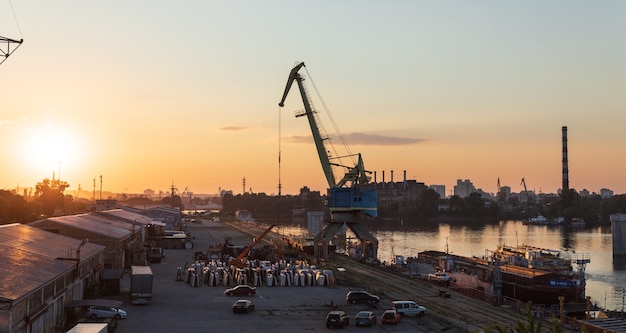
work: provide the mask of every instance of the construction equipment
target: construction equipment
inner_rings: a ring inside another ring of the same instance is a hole
[[[318,242],[324,239],[324,258],[328,257],[328,241],[340,230],[344,223],[349,227],[362,242],[363,252],[368,257],[376,258],[378,241],[357,221],[360,214],[364,214],[371,217],[377,217],[377,196],[376,189],[371,186],[366,186],[370,180],[369,171],[365,170],[361,154],[351,154],[347,156],[331,157],[325,144],[330,141],[328,137],[323,137],[320,131],[320,126],[316,118],[317,111],[313,110],[312,103],[307,93],[303,78],[298,71],[306,65],[302,61],[291,70],[279,107],[283,107],[286,98],[294,81],[297,82],[304,105],[304,112],[297,113],[296,117],[307,116],[322,168],[329,187],[327,205],[331,214],[331,223],[319,234],[314,239],[314,248],[315,256],[319,258]],[[352,166],[347,166],[337,162],[346,157],[357,158],[356,164]],[[338,182],[333,170],[334,166],[346,169],[344,176]]]
[[[252,243],[245,248],[240,254],[229,262],[230,265],[234,265],[237,267],[242,268],[246,267],[246,262],[245,264],[244,259],[257,244],[270,232],[275,225],[271,225],[270,227],[265,230],[262,234],[254,239]]]

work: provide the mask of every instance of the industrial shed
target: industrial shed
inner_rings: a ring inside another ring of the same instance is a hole
[[[146,227],[156,225],[165,228],[165,224],[154,219],[136,212],[123,209],[112,209],[94,213],[94,214],[121,221],[127,223],[133,227],[133,228],[140,229],[141,234],[140,239],[140,245],[144,243],[146,238]]]
[[[88,238],[93,243],[102,245],[106,247],[104,261],[104,269],[124,269],[126,265],[126,260],[131,257],[131,252],[137,247],[141,246],[140,242],[141,232],[140,228],[135,229],[127,223],[117,220],[94,214],[81,214],[49,218],[37,221],[28,224],[31,226],[60,234],[66,236],[78,239]]]
[[[141,214],[147,216],[155,220],[166,224],[165,230],[182,230],[183,228],[181,221],[183,217],[179,208],[175,208],[163,206],[159,206],[139,211]]]
[[[86,239],[76,239],[60,235],[29,226],[15,223],[16,224],[0,225],[0,332],[5,333],[30,332],[56,332],[65,325],[64,305],[75,300],[81,300],[87,289],[98,285],[98,278],[103,266],[104,246],[95,244]]]

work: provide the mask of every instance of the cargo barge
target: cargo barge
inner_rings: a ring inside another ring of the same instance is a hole
[[[431,264],[440,270],[445,271],[456,277],[459,283],[464,283],[463,287],[475,288],[495,296],[501,304],[501,296],[525,302],[531,301],[535,304],[554,305],[562,301],[566,303],[576,303],[585,301],[585,265],[590,262],[589,255],[570,252],[545,249],[527,245],[515,246],[508,246],[504,245],[493,251],[487,250],[484,257],[463,257],[439,251],[426,251],[418,253],[418,258],[420,262]]]

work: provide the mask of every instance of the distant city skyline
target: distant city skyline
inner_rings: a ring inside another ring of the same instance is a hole
[[[118,193],[141,193],[144,189],[165,190],[172,185],[198,193],[217,193],[221,188],[241,192],[243,177],[252,192],[277,193],[296,194],[303,185],[324,193],[327,186],[306,120],[293,116],[304,104],[295,90],[288,96],[282,109],[278,107],[290,70],[299,60],[307,63],[302,73],[313,103],[333,143],[341,145],[340,133],[352,152],[362,154],[366,170],[396,172],[396,180],[406,169],[407,179],[454,188],[457,179],[469,179],[485,192],[497,193],[497,179],[517,190],[523,177],[531,190],[555,194],[561,186],[561,126],[569,127],[569,187],[578,191],[610,188],[617,194],[626,193],[626,150],[622,131],[626,120],[626,43],[621,42],[626,28],[626,2],[616,1],[432,2],[399,1],[319,2],[305,6],[289,2],[164,2],[150,3],[121,1],[57,3],[25,0],[13,3],[0,3],[0,36],[25,41],[0,67],[0,90],[4,97],[0,117],[0,188],[31,187],[56,172],[71,185],[67,190],[92,189],[94,180],[103,175],[103,190]]]

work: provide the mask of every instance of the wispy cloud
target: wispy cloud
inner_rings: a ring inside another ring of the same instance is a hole
[[[398,137],[380,135],[374,134],[354,133],[344,134],[343,137],[349,145],[359,145],[382,146],[396,146],[416,144],[425,141],[425,139]],[[292,136],[284,138],[285,141],[295,143],[311,143],[313,139],[309,136]],[[336,138],[331,137],[331,140],[336,143],[338,142]]]
[[[7,119],[0,119],[0,126],[6,126],[10,125],[17,124],[19,121]]]
[[[247,128],[248,127],[231,126],[228,126],[220,128],[220,130],[227,131],[237,131],[246,130]]]

